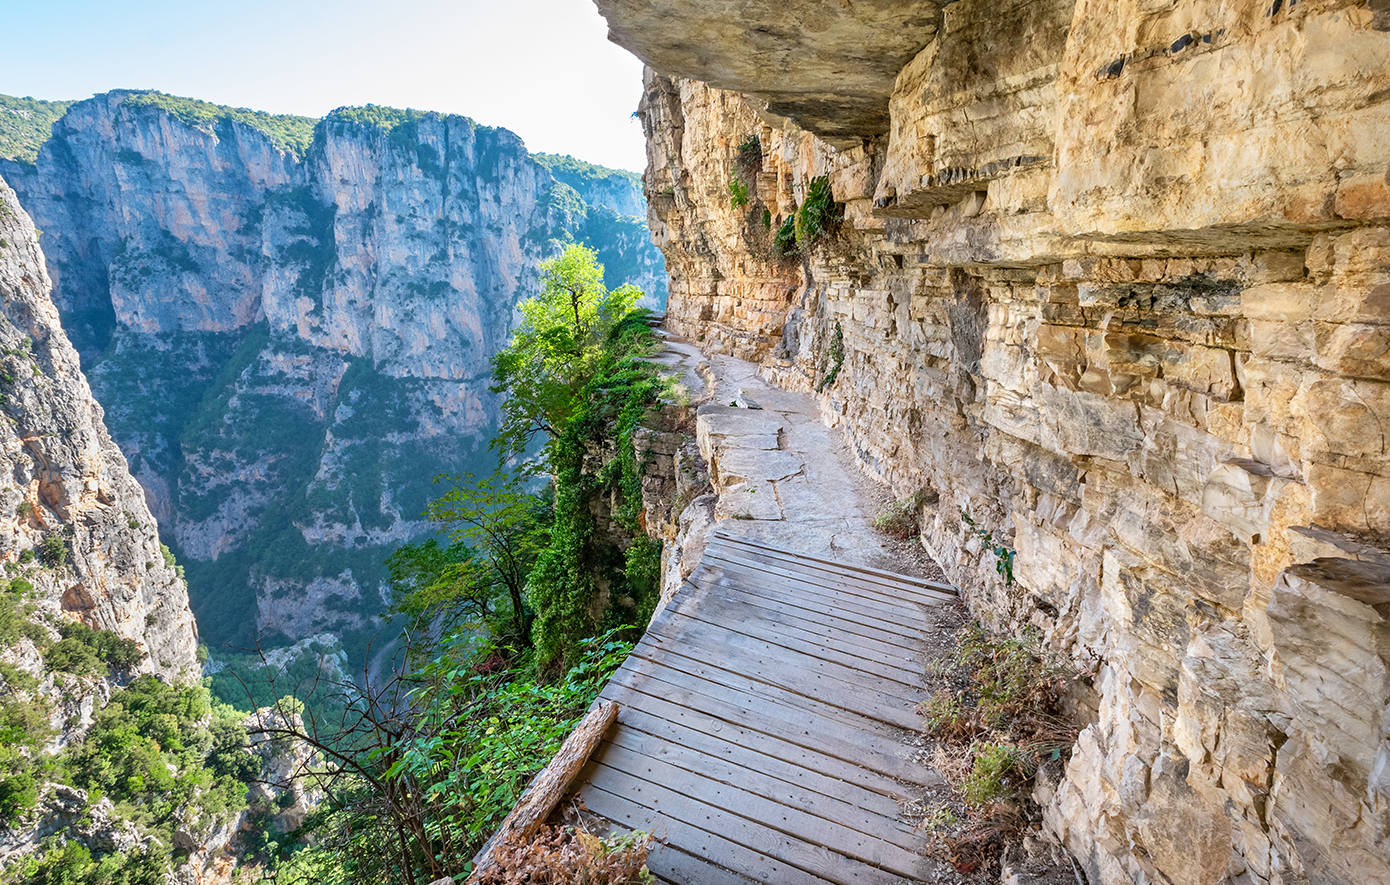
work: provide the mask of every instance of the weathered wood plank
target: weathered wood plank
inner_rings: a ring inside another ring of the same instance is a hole
[[[658,878],[658,882],[706,885],[757,885],[752,879],[691,855],[677,848],[667,845],[654,845],[647,862],[648,868]]]
[[[630,829],[644,829],[664,837],[668,844],[699,858],[717,859],[718,865],[768,885],[825,885],[827,880],[803,869],[784,863],[756,848],[751,848],[726,836],[731,835],[715,829],[719,823],[703,821],[710,829],[694,826],[637,801],[625,794],[615,794],[597,785],[589,784],[583,792],[585,803],[590,810],[615,823]],[[863,885],[889,884],[885,880],[870,878]],[[683,885],[701,885],[700,880],[684,880]],[[665,849],[659,848],[652,851],[653,857],[663,853]]]
[[[668,651],[655,655],[646,647],[638,647],[633,654],[648,663],[634,663],[631,672],[650,676],[703,695],[729,700],[754,709],[766,704],[789,708],[798,719],[807,715],[819,717],[836,724],[829,733],[841,734],[853,743],[863,736],[883,739],[884,745],[894,747],[908,732],[915,733],[921,726],[921,717],[914,717],[915,727],[909,728],[885,718],[852,694],[840,694],[813,696],[756,678],[757,675],[728,668],[738,663],[711,664],[707,657],[695,658]]]
[[[922,603],[879,596],[868,596],[848,591],[842,584],[811,579],[788,570],[775,563],[771,564],[732,554],[726,551],[707,552],[705,562],[722,570],[742,576],[745,581],[760,581],[772,577],[794,584],[806,593],[835,602],[837,608],[856,612],[892,622],[908,618],[915,628],[924,622]]]
[[[854,650],[849,650],[813,632],[803,630],[787,619],[774,616],[759,618],[748,617],[746,610],[722,610],[703,600],[701,605],[681,605],[677,607],[673,624],[684,618],[731,631],[747,637],[798,651],[828,662],[851,668],[867,677],[885,680],[915,692],[921,690],[923,683],[923,667],[915,671],[863,657]]]
[[[697,591],[704,593],[706,598],[737,601],[742,604],[795,617],[826,630],[828,635],[832,635],[858,647],[879,647],[887,653],[919,660],[924,650],[920,642],[904,634],[899,627],[891,631],[854,622],[816,605],[813,600],[789,595],[779,597],[757,593],[757,588],[737,590],[731,582],[715,583],[711,573],[696,572],[672,602],[694,596]]]
[[[910,673],[920,680],[925,670],[925,655],[907,653],[897,647],[874,641],[841,629],[836,618],[827,614],[819,621],[811,619],[809,612],[787,605],[776,605],[745,593],[734,595],[704,590],[698,593],[685,594],[672,601],[677,611],[707,620],[726,620],[759,621],[777,624],[820,645],[841,650],[859,659]]]
[[[662,681],[651,676],[628,671],[619,673],[601,695],[604,699],[641,705],[645,709],[663,717],[695,727],[698,720],[718,732],[728,726],[743,727],[770,735],[816,752],[911,783],[930,784],[938,782],[935,773],[907,758],[907,749],[866,734],[850,739],[838,737],[843,730],[829,719],[770,703],[744,704],[711,695],[719,689],[715,686],[706,694]],[[645,697],[624,702],[624,694],[637,693]]]
[[[897,820],[902,812],[899,801],[860,783],[867,771],[856,766],[852,768],[829,757],[769,738],[746,744],[724,740],[716,735],[702,732],[625,707],[622,722],[608,737],[616,743],[628,742],[645,752],[675,757],[688,750],[698,754],[703,759],[717,759],[742,768],[749,768],[798,787],[808,794],[829,796],[885,818]],[[898,783],[873,774],[880,786],[892,790],[902,790]]]
[[[744,671],[762,681],[783,686],[816,697],[834,696],[835,692],[856,697],[880,717],[909,729],[921,721],[911,712],[925,697],[925,690],[914,690],[901,684],[878,680],[847,667],[817,658],[809,654],[677,616],[666,630],[666,637],[686,646],[693,656],[711,660],[738,656]]]
[[[861,599],[866,602],[896,605],[935,606],[943,604],[946,600],[925,597],[909,592],[894,592],[899,589],[877,584],[866,584],[856,575],[834,573],[811,567],[804,568],[780,558],[761,555],[741,548],[724,545],[712,546],[706,551],[706,555],[721,562],[739,563],[747,567],[756,567],[813,585],[835,590],[843,594]]]
[[[888,883],[902,876],[914,877],[921,858],[914,858],[910,864],[904,861],[900,852],[881,851],[866,841],[855,848],[862,852],[890,858],[896,865],[909,867],[907,871],[894,867],[881,869],[876,862],[847,856],[827,845],[827,841],[836,841],[837,835],[819,821],[784,807],[766,807],[754,797],[740,795],[739,800],[749,803],[740,813],[706,800],[726,795],[732,798],[733,789],[727,788],[717,794],[700,784],[683,784],[697,795],[688,795],[615,768],[609,768],[598,762],[590,783],[661,812],[669,818],[689,825],[712,829],[731,841],[839,885],[856,885],[867,880]],[[778,823],[806,835],[800,836],[773,825]]]
[[[729,745],[722,752],[732,753],[739,748],[773,757],[797,769],[819,772],[845,786],[840,796],[867,805],[875,801],[899,802],[907,799],[910,789],[902,780],[753,729],[727,723],[674,705],[654,713],[631,706],[623,706],[618,729],[633,728],[681,745],[702,746],[692,735],[702,735],[709,739],[711,752],[720,752],[721,744]],[[622,698],[630,695],[620,692]]]
[[[743,818],[797,839],[830,849],[833,853],[907,875],[917,867],[920,857],[912,850],[895,843],[897,832],[893,829],[882,835],[867,833],[859,827],[808,812],[788,803],[767,798],[743,783],[730,784],[615,745],[600,747],[595,759],[600,767],[651,783],[729,814]],[[607,782],[596,772],[593,781],[601,785]],[[783,857],[787,861],[795,863],[795,858]]]
[[[891,588],[916,588],[929,600],[950,601],[958,598],[959,590],[951,584],[931,581],[927,579],[887,571],[863,565],[839,562],[810,554],[759,544],[719,531],[714,534],[713,541],[732,544],[755,551],[763,555],[776,556],[801,565],[818,567],[822,570],[840,573],[856,573],[875,580]]]
[[[896,817],[882,816],[840,799],[832,793],[811,789],[803,783],[790,783],[759,770],[737,764],[726,757],[708,756],[688,746],[674,747],[631,729],[617,729],[595,750],[594,758],[604,764],[643,776],[644,763],[648,774],[657,775],[660,782],[677,789],[692,778],[701,778],[738,789],[767,800],[831,822],[840,827],[892,844],[911,853],[920,846],[920,835]],[[752,761],[752,754],[743,754],[743,761]]]
[[[769,599],[797,604],[811,611],[818,610],[843,620],[845,629],[855,630],[866,628],[886,634],[890,643],[905,649],[920,647],[919,632],[925,625],[925,617],[919,609],[904,608],[894,612],[868,610],[822,593],[814,586],[768,573],[751,573],[737,570],[722,563],[716,563],[692,574],[689,582],[711,591],[718,589],[727,594],[748,594]]]

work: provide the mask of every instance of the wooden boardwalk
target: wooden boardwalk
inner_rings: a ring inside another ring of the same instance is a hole
[[[778,550],[719,534],[711,541],[702,562],[605,689],[600,699],[618,701],[619,717],[574,784],[587,809],[623,829],[647,829],[665,840],[652,854],[648,866],[662,880],[679,885],[747,885],[747,881],[781,884],[887,885],[923,878],[928,862],[920,854],[925,838],[900,821],[898,802],[919,786],[940,783],[938,775],[912,761],[904,738],[922,726],[914,707],[922,698],[924,607],[955,597],[942,585]]]

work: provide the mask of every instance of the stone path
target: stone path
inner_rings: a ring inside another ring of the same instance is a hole
[[[702,454],[710,465],[712,482],[719,497],[716,528],[724,533],[839,561],[906,573],[920,570],[904,567],[903,549],[872,527],[882,501],[883,493],[855,469],[843,432],[823,425],[816,397],[773,387],[758,377],[758,366],[725,356],[707,357],[716,384],[712,400],[698,410],[697,437]]]

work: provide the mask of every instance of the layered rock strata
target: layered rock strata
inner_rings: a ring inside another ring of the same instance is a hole
[[[7,478],[0,490],[0,558],[10,576],[20,572],[33,588],[29,597],[54,624],[64,617],[138,642],[145,656],[137,671],[155,673],[169,681],[198,676],[197,634],[183,581],[162,553],[156,527],[142,493],[110,435],[49,294],[50,284],[34,225],[7,184],[0,180],[0,454]],[[58,735],[87,724],[104,686],[94,686],[95,694],[79,696],[57,689],[30,640],[5,650],[8,662],[47,680]],[[47,568],[33,562],[35,548],[41,548]]]
[[[1091,883],[1390,883],[1389,685],[1384,678],[1390,572],[1390,102],[1390,34],[1378,9],[1348,2],[1165,7],[1042,0],[1001,9],[965,0],[944,7],[940,32],[898,73],[887,126],[847,149],[767,115],[763,100],[649,72],[641,112],[649,140],[650,222],[672,278],[667,326],[710,349],[762,362],[764,376],[788,388],[819,391],[825,420],[848,429],[861,465],[903,495],[924,490],[922,541],[982,617],[1007,630],[1031,625],[1095,676],[1089,716],[1063,781],[1039,788],[1051,830],[1077,856]],[[844,218],[837,233],[788,258],[774,248],[773,235],[824,175]],[[660,67],[663,49],[634,38],[627,44]],[[750,188],[750,204],[734,206],[729,182],[737,176]],[[795,69],[740,88],[762,95]]]

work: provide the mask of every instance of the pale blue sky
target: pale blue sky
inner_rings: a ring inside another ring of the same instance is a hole
[[[606,25],[590,0],[437,0],[281,0],[101,2],[97,0],[0,0],[0,93],[48,99],[84,98],[115,88],[149,88],[224,104],[274,112],[321,116],[336,106],[369,103],[464,114],[484,124],[505,127],[521,135],[531,150],[565,153],[600,164],[641,171],[644,164],[641,127],[632,116],[641,93],[641,63],[606,40]]]

